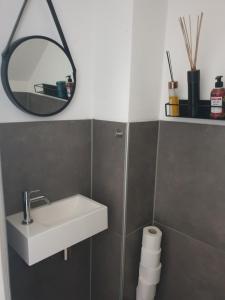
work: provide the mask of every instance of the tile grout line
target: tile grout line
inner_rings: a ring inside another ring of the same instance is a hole
[[[125,259],[125,252],[126,244],[125,246],[126,238],[126,228],[127,208],[127,197],[128,177],[128,173],[129,145],[129,138],[130,126],[129,121],[127,124],[126,122],[125,148],[124,167],[124,174],[123,193],[123,215],[122,234],[121,253],[121,263],[120,274],[121,272],[120,279],[120,289],[119,300],[123,300],[124,285]]]
[[[170,226],[157,221],[156,222],[156,223],[182,236],[188,239],[191,239],[195,241],[203,244],[207,246],[212,248],[218,252],[224,253],[222,254],[225,255],[225,250],[222,249],[217,247],[216,246],[192,236],[193,235],[188,235],[188,234],[178,230],[173,227]]]
[[[91,190],[90,192],[91,194],[91,198],[93,195],[93,151],[94,137],[93,139],[94,133],[93,135],[94,131],[93,126],[94,121],[92,118],[91,123],[91,154],[90,152],[91,156],[91,171],[90,169],[91,175],[90,190]]]
[[[90,280],[89,287],[89,294],[90,292],[89,299],[91,300],[92,298],[92,250],[93,246],[92,248],[93,241],[92,243],[92,238],[90,238],[90,267],[89,282]]]
[[[93,152],[94,136],[93,132],[94,134],[93,125],[94,121],[95,120],[91,119],[91,150],[90,156],[91,154],[91,170],[90,168],[91,175],[90,190],[91,198],[93,198]],[[89,287],[90,292],[89,299],[91,300],[92,298],[92,262],[93,256],[92,258],[93,241],[91,237],[90,239],[90,267],[89,282],[90,286]]]
[[[157,143],[156,155],[155,172],[155,178],[154,182],[155,186],[154,187],[154,198],[153,205],[152,220],[153,225],[155,221],[156,200],[157,183],[158,171],[158,163],[159,149],[160,139],[161,123],[162,122],[158,121],[158,126]]]
[[[2,222],[0,230],[1,238],[1,244],[2,244],[0,248],[0,260],[2,260],[2,270],[0,271],[4,271],[3,282],[3,297],[4,295],[6,300],[11,300],[12,298],[12,293],[10,280],[9,259],[9,254],[7,244],[7,231],[6,222],[4,222],[5,218],[6,218],[5,207],[5,201],[3,187],[3,183],[2,172],[3,174],[2,167],[2,153],[0,153],[0,177],[1,191],[0,202],[1,210],[0,214],[3,224]]]

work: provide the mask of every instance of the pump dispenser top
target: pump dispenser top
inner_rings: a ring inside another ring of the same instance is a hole
[[[218,88],[222,88],[224,84],[222,80],[223,76],[218,76],[214,79],[216,79],[215,87]]]
[[[68,78],[68,82],[72,82],[72,80],[71,75],[69,75],[65,77]]]

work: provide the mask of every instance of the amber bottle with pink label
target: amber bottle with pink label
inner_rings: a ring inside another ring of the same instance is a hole
[[[223,76],[217,76],[216,79],[215,87],[211,92],[211,118],[214,119],[224,119],[225,117],[225,90],[222,79]]]

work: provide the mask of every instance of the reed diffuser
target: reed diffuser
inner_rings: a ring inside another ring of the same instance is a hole
[[[197,18],[196,35],[193,34],[193,27],[191,17],[190,15],[187,22],[185,18],[180,16],[179,21],[184,39],[186,49],[191,70],[187,72],[188,89],[189,111],[189,116],[194,117],[198,116],[198,109],[200,98],[200,70],[197,69],[197,62],[199,46],[200,36],[202,26],[203,16],[202,12]]]
[[[169,115],[173,117],[178,117],[179,115],[179,99],[177,91],[178,87],[178,82],[174,80],[172,65],[171,60],[170,53],[171,52],[167,51],[166,52],[168,63],[170,73],[171,81],[170,80],[168,84],[169,94]]]

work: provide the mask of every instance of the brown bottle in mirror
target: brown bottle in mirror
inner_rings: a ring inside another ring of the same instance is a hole
[[[72,95],[73,87],[73,82],[71,76],[72,75],[65,76],[68,78],[66,85],[67,95],[68,99],[70,99]]]

